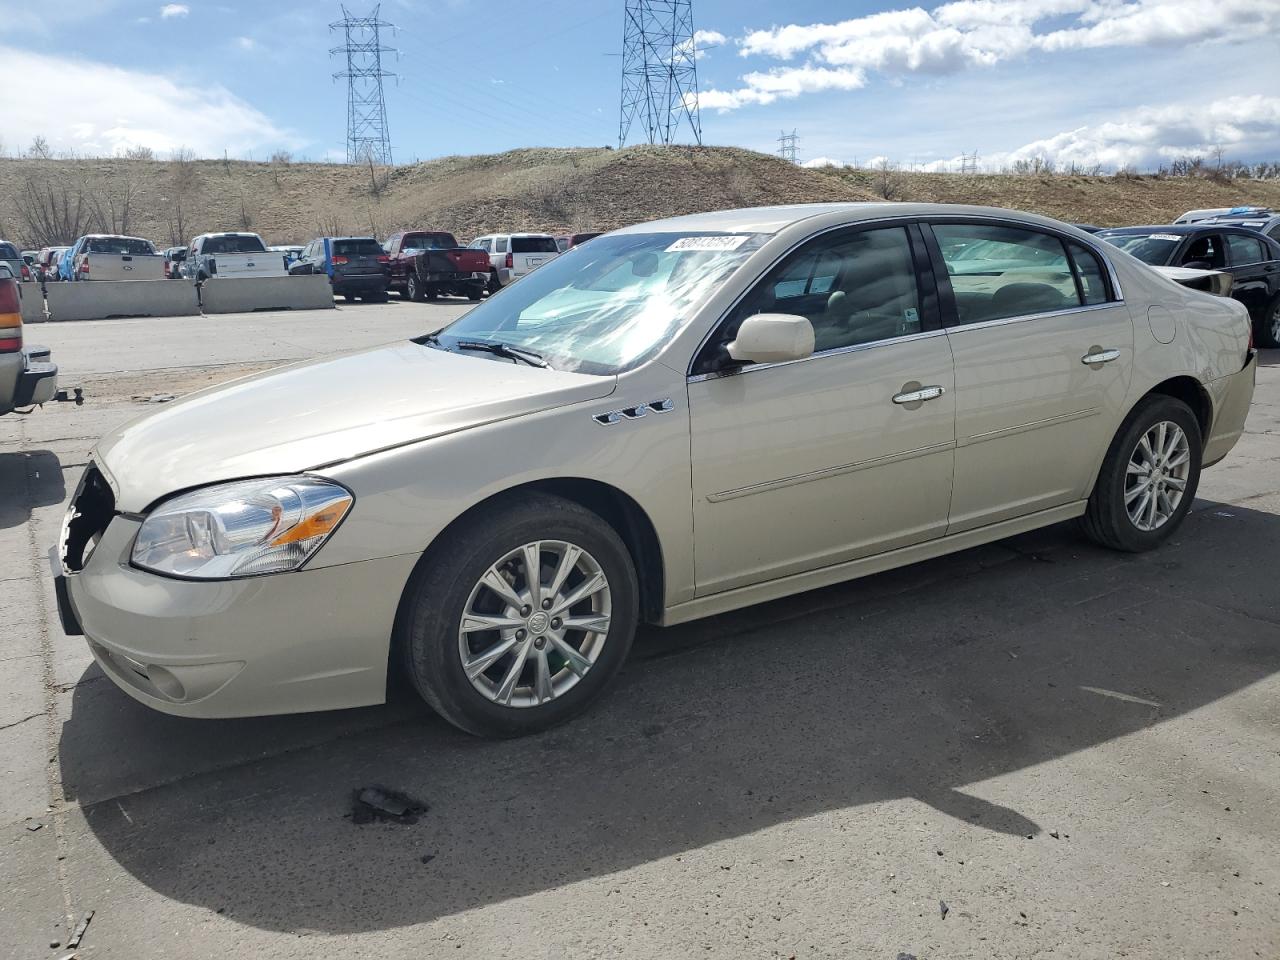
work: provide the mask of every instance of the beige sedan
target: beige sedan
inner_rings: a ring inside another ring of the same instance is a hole
[[[191,396],[102,438],[72,504],[58,549],[59,605],[69,631],[83,632],[101,668],[127,693],[161,711],[200,718],[358,707],[383,701],[390,673],[404,671],[442,717],[477,735],[510,736],[544,728],[578,713],[603,691],[625,660],[638,622],[679,623],[914,562],[1077,517],[1095,541],[1126,552],[1155,548],[1183,522],[1203,468],[1224,458],[1241,435],[1255,380],[1247,312],[1239,303],[1183,288],[1129,257],[1060,222],[993,208],[860,203],[739,210],[644,224],[598,238],[549,263],[435,335],[265,374]]]

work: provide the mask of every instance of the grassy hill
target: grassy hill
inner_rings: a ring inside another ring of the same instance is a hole
[[[612,228],[658,217],[741,206],[796,202],[890,199],[977,203],[1035,211],[1063,219],[1108,225],[1167,221],[1188,208],[1257,203],[1280,207],[1280,181],[1218,181],[1185,178],[926,174],[846,169],[805,170],[769,156],[734,148],[523,149],[492,156],[450,157],[411,166],[377,170],[339,165],[200,160],[159,161],[116,159],[48,160],[0,159],[0,235],[30,247],[92,231],[116,231],[145,236],[167,246],[208,230],[252,229],[272,243],[303,242],[320,234],[388,234],[401,227],[423,226],[450,230],[464,240],[495,230],[564,231]]]

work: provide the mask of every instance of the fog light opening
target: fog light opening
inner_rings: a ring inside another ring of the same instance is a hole
[[[156,689],[164,696],[174,701],[182,701],[186,699],[186,691],[184,685],[170,670],[158,665],[148,665],[147,670],[147,678]]]

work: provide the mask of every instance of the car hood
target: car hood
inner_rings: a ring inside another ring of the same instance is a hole
[[[475,354],[454,354],[407,341],[332,359],[304,363],[261,374],[195,393],[109,433],[100,442],[93,457],[115,490],[118,510],[138,513],[168,494],[220,481],[314,469],[383,450],[564,405],[606,398],[616,387],[616,377],[590,376],[519,365]]]

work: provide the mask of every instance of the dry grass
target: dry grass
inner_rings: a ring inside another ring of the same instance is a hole
[[[0,234],[28,244],[14,200],[28,177],[57,177],[67,190],[99,195],[131,191],[129,232],[169,245],[206,230],[255,229],[271,243],[304,242],[320,234],[347,233],[385,235],[405,227],[445,228],[464,240],[495,230],[541,230],[556,232],[613,228],[658,217],[760,204],[869,199],[867,191],[768,156],[732,148],[634,148],[618,151],[603,149],[525,149],[492,156],[453,157],[385,171],[335,165],[197,161],[182,201],[185,237],[174,226],[175,167],[166,162],[113,160],[0,160]]]
[[[169,246],[206,230],[254,229],[272,243],[304,242],[317,235],[340,233],[386,235],[404,226],[448,229],[464,241],[482,233],[499,230],[571,231],[612,228],[661,217],[702,211],[778,203],[878,199],[889,179],[894,199],[981,204],[1034,211],[1066,220],[1110,225],[1166,222],[1188,208],[1258,203],[1280,206],[1280,181],[1217,182],[1185,178],[926,174],[863,170],[804,170],[767,155],[734,148],[634,147],[619,151],[602,148],[518,150],[491,156],[449,157],[416,165],[376,171],[341,165],[198,160],[186,165],[150,160],[0,160],[0,235],[26,245],[37,245],[18,210],[25,184],[52,181],[66,194],[87,198],[86,210],[128,212],[127,231]],[[120,224],[85,223],[85,229],[120,229]]]
[[[896,192],[894,199],[922,202],[960,203],[1002,207],[1037,213],[1069,222],[1093,223],[1102,226],[1164,224],[1190,209],[1258,205],[1280,208],[1280,180],[1247,180],[1216,182],[1207,178],[1159,178],[1151,176],[1017,175],[892,172],[891,176]],[[850,169],[821,171],[842,184],[869,191],[877,189],[881,171]]]

